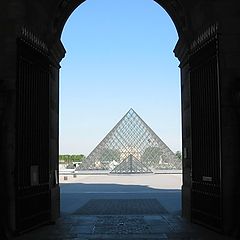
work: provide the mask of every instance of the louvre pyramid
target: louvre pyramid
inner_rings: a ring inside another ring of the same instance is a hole
[[[139,116],[133,109],[130,109],[116,125],[96,147],[88,156],[76,170],[76,171],[85,170],[106,170],[113,173],[131,173],[142,172],[142,173],[160,170],[181,170],[181,162],[167,146],[153,131]],[[128,163],[132,162],[132,165]]]
[[[110,172],[113,173],[118,174],[122,174],[127,173],[125,174],[132,173],[152,173],[152,172],[148,167],[144,165],[137,159],[131,154],[129,156],[118,165]]]

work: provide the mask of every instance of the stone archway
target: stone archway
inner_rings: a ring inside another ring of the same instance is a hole
[[[238,181],[239,177],[240,165],[238,160],[240,139],[239,103],[237,99],[239,92],[238,82],[240,75],[239,63],[240,53],[240,29],[235,27],[240,23],[239,8],[236,0],[222,1],[208,1],[156,0],[168,13],[176,26],[179,36],[179,40],[174,51],[180,61],[182,101],[183,147],[184,158],[183,163],[183,216],[228,234],[239,234],[240,192]],[[1,50],[0,61],[2,69],[0,72],[1,96],[0,114],[1,126],[1,146],[2,158],[6,160],[1,163],[1,170],[5,180],[4,185],[1,189],[6,207],[3,218],[10,232],[20,232],[43,223],[55,221],[59,214],[59,188],[57,176],[58,162],[58,86],[60,62],[66,52],[59,39],[64,25],[71,13],[84,1],[77,0],[21,1],[17,0],[1,1],[0,7],[5,14],[1,15],[0,22],[3,27],[0,32]],[[25,95],[26,87],[20,88],[25,81],[32,86],[37,95],[32,92],[29,97],[38,97],[34,104],[44,106],[42,114],[36,110],[35,105],[28,105],[32,101],[27,98],[18,98]],[[33,136],[34,129],[38,129],[39,137],[44,124],[48,127],[43,131],[45,140],[33,138],[32,147],[28,148],[23,143],[20,137]],[[46,149],[46,155],[37,158],[36,162],[32,161],[42,145],[37,143],[41,140]],[[44,79],[46,85],[37,87],[32,82],[33,76],[37,76],[35,80]],[[31,110],[35,116],[38,121],[34,121],[31,117]],[[196,101],[203,96],[208,96],[202,101]],[[33,204],[31,210],[27,210],[29,203]],[[41,102],[41,98],[50,100]],[[39,181],[33,176],[40,176]],[[27,220],[24,224],[21,219]]]
[[[187,29],[187,15],[180,1],[176,0],[169,1],[163,0],[153,0],[156,2],[162,7],[164,8],[169,15],[173,21],[176,27],[178,33],[180,37],[190,29]],[[54,19],[52,27],[53,27],[53,31],[59,39],[65,24],[67,20],[73,11],[82,4],[86,0],[74,0],[70,1],[62,0],[63,1],[59,1],[55,15],[53,19]]]
[[[191,29],[189,28],[190,24],[188,22],[188,16],[184,9],[183,5],[177,0],[170,1],[162,0],[155,0],[160,6],[164,8],[171,18],[175,25],[178,33],[179,38],[178,42],[174,51],[176,56],[180,61],[183,74],[188,71],[188,66],[184,64],[187,60],[190,40],[189,36],[191,36]],[[75,9],[81,5],[85,1],[81,0],[66,1],[60,1],[56,9],[51,26],[52,35],[49,35],[54,38],[49,40],[53,45],[51,46],[52,51],[52,55],[58,64],[65,55],[65,50],[60,40],[63,28],[67,20]],[[183,190],[183,216],[190,220],[190,194],[190,184],[185,183]],[[183,141],[185,144],[185,148],[191,149],[189,138],[189,136]],[[183,179],[189,178],[189,174],[191,167],[188,163],[185,167],[187,174]],[[182,102],[188,102],[191,100],[186,98],[190,97],[189,93],[184,96],[185,100]],[[189,126],[190,122],[190,119],[185,119],[186,124],[183,125],[183,127]],[[184,92],[188,91],[188,86],[184,85]],[[189,105],[188,108],[184,107],[184,111],[189,112]],[[190,162],[190,156],[184,160]],[[187,75],[183,77],[187,79]],[[183,174],[186,173],[184,169]]]

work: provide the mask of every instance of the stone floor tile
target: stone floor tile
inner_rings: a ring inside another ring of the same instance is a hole
[[[87,225],[81,226],[82,225],[78,226],[73,226],[70,231],[70,234],[92,234],[94,230],[94,226],[90,225],[91,226],[85,226]]]
[[[215,233],[209,234],[206,230],[196,226],[196,225],[187,223],[186,221],[181,221],[181,217],[163,214],[165,215],[153,216],[148,215],[146,216],[121,215],[107,216],[64,216],[54,225],[45,226],[16,238],[18,240],[80,240],[152,240],[168,239],[180,240],[178,239],[187,240],[215,240],[228,239],[220,237]]]

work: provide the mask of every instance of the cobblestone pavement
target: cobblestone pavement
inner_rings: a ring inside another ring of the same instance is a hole
[[[218,234],[207,230],[195,225],[187,223],[179,216],[175,216],[168,214],[161,214],[163,215],[134,216],[130,215],[120,216],[122,215],[100,216],[91,216],[69,215],[62,216],[55,225],[44,226],[39,229],[16,238],[18,240],[89,240],[93,239],[98,240],[115,240],[119,239],[124,240],[132,239],[145,240],[149,239],[154,240],[166,239],[185,240],[212,240],[231,239],[218,235]]]

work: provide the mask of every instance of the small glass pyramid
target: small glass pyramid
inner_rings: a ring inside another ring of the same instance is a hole
[[[123,173],[147,173],[159,170],[181,170],[181,161],[153,131],[138,115],[132,108],[125,115],[107,135],[88,156],[76,170],[76,171],[87,170],[106,170],[112,173],[122,174]]]

